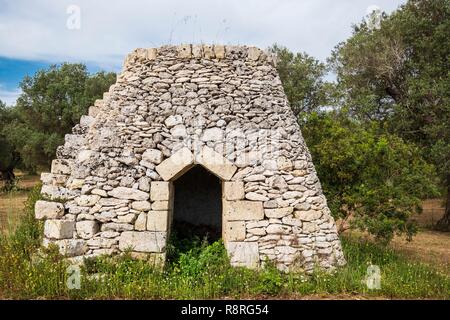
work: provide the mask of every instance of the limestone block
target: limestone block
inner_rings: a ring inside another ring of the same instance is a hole
[[[123,206],[125,205],[130,201],[125,199],[107,198],[103,198],[99,200],[98,204],[102,206]]]
[[[44,184],[58,186],[62,186],[67,182],[68,178],[66,175],[56,174],[48,173],[44,173],[43,171],[40,178],[43,183]]]
[[[157,56],[157,49],[155,48],[149,48],[145,50],[147,51],[146,54],[146,58],[149,60],[155,60]]]
[[[190,58],[192,54],[192,50],[191,45],[187,45],[187,44],[185,45],[181,45],[177,46],[177,51],[179,59],[180,58]]]
[[[295,208],[289,207],[285,208],[268,209],[264,209],[265,216],[269,218],[274,218],[279,219],[284,217],[292,213],[294,209]]]
[[[145,177],[141,177],[138,181],[138,187],[141,191],[148,192],[150,191],[150,185],[151,179],[149,177],[143,176]]]
[[[202,45],[192,45],[192,53],[193,57],[198,58],[202,58],[203,56],[203,50]]]
[[[317,225],[315,223],[311,222],[303,222],[302,224],[302,228],[303,232],[307,234],[312,233],[314,233],[317,229]]]
[[[81,189],[83,186],[85,181],[84,179],[70,178],[67,183],[67,188],[70,190]]]
[[[244,189],[244,183],[241,181],[227,181],[223,182],[223,195],[226,200],[240,200],[244,199],[245,194]]]
[[[80,239],[64,239],[66,240],[61,240],[49,242],[45,243],[48,244],[52,243],[56,244],[59,248],[59,252],[63,255],[67,257],[71,257],[78,256],[85,254],[88,250],[88,247],[85,240]]]
[[[176,152],[169,158],[165,160],[161,163],[155,168],[159,175],[166,181],[175,179],[183,174],[189,170],[194,164],[194,157],[191,151],[187,148],[182,148]]]
[[[165,251],[166,243],[166,232],[134,231],[123,231],[119,239],[119,248],[121,251],[125,251],[129,249],[139,252],[161,252]]]
[[[161,151],[157,149],[147,149],[142,155],[142,160],[147,161],[154,164],[158,164],[162,162],[164,156],[163,155]]]
[[[283,224],[293,226],[301,227],[302,225],[302,224],[301,220],[297,219],[298,218],[293,218],[286,216],[287,217],[283,217],[282,220]]]
[[[152,203],[152,210],[169,210],[170,208],[170,202],[168,201],[156,201]]]
[[[209,45],[203,45],[203,55],[205,59],[211,59],[215,58],[215,54],[213,48],[213,46]]]
[[[280,157],[278,158],[277,159],[277,165],[279,170],[284,171],[288,171],[293,169],[293,165],[292,161],[288,159],[285,157]]]
[[[225,219],[229,221],[252,220],[262,220],[264,217],[264,212],[262,203],[260,202],[242,200],[240,201],[223,201],[223,208]]]
[[[68,160],[59,159],[55,159],[52,161],[51,168],[51,173],[56,174],[58,174],[69,175],[71,172],[72,161]]]
[[[224,222],[224,240],[225,242],[232,241],[241,241],[245,240],[246,233],[245,222],[243,221],[228,221]]]
[[[147,218],[147,214],[145,213],[140,213],[137,218],[135,222],[134,229],[138,231],[144,231],[146,230]]]
[[[136,218],[136,214],[134,213],[128,213],[130,214],[120,215],[116,218],[118,222],[130,224],[134,224]]]
[[[91,207],[95,205],[100,199],[100,196],[96,195],[82,195],[76,198],[75,197],[75,201],[78,206],[87,207]]]
[[[152,201],[166,201],[170,200],[171,192],[171,182],[152,181],[151,184],[150,197]]]
[[[165,210],[167,211],[150,211],[147,216],[147,230],[150,231],[162,231],[167,232],[168,230],[169,216],[169,211]]]
[[[108,192],[108,195],[114,197],[114,198],[131,200],[142,201],[146,200],[149,198],[149,194],[146,192],[141,191],[137,189],[130,188],[124,187],[118,187]]]
[[[106,197],[108,196],[106,191],[105,191],[101,189],[96,188],[91,191],[91,194],[100,196],[101,197]]]
[[[245,197],[246,199],[256,201],[268,201],[269,199],[269,198],[256,192],[250,192],[245,195]]]
[[[204,131],[202,135],[201,140],[206,142],[209,141],[222,141],[223,139],[224,133],[222,129],[215,127],[213,128],[209,128]]]
[[[316,220],[321,218],[323,212],[314,210],[309,210],[307,211],[295,211],[294,216],[299,219],[303,221],[308,221],[308,222]]]
[[[132,209],[134,209],[140,211],[149,211],[151,207],[151,206],[150,202],[146,201],[134,201],[136,202],[132,202],[131,205]]]
[[[61,203],[38,200],[35,205],[35,215],[36,219],[40,220],[45,219],[54,219],[61,218],[64,214],[64,207]]]
[[[99,111],[100,108],[97,106],[90,106],[88,110],[88,115],[94,117],[96,117],[98,115]],[[103,101],[99,99],[98,98],[95,102],[97,105],[97,101]]]
[[[87,161],[97,153],[91,150],[82,150],[78,153],[77,160],[79,163],[83,163]]]
[[[133,225],[132,225],[125,223],[120,223],[112,222],[110,223],[106,223],[102,224],[101,229],[103,231],[128,231],[133,230]]]
[[[183,119],[181,115],[170,115],[164,122],[167,127],[170,128],[174,127],[175,126],[183,123]]]
[[[135,50],[133,54],[139,61],[152,60],[156,59],[157,53],[157,49],[155,48],[139,48]]]
[[[248,59],[251,60],[255,61],[258,60],[261,54],[262,53],[260,49],[255,47],[252,47],[248,48]]]
[[[257,242],[227,242],[226,245],[227,252],[230,258],[230,262],[232,266],[241,267],[245,267],[254,269],[259,267],[259,250]]]
[[[215,56],[217,59],[221,59],[225,58],[225,46],[223,45],[214,45],[214,50]]]
[[[208,170],[220,178],[224,180],[230,180],[233,176],[237,169],[237,168],[232,162],[225,158],[223,156],[212,149],[206,146],[205,145],[197,155],[196,154],[195,162],[203,166]]]
[[[171,135],[175,138],[184,138],[187,136],[187,132],[186,127],[182,124],[181,124],[174,126],[170,131]]]
[[[97,222],[95,221],[80,221],[76,223],[76,229],[78,236],[84,239],[89,239],[93,237],[99,230],[99,226]]]
[[[266,232],[269,234],[290,234],[292,229],[290,226],[286,226],[279,224],[271,224],[267,227],[266,228]]]
[[[73,237],[73,233],[75,229],[75,223],[74,221],[62,220],[57,220],[49,219],[51,220],[46,220],[44,226],[44,236],[50,239],[66,239],[71,238]]]
[[[265,228],[261,228],[263,227],[259,228],[255,228],[249,229],[246,231],[250,234],[258,236],[265,236],[266,234]]]

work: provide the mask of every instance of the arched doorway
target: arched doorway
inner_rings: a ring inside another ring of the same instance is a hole
[[[208,242],[212,242],[221,238],[222,234],[222,188],[220,179],[200,165],[196,165],[173,182],[174,194],[174,200],[172,222],[172,230],[177,237],[187,239],[194,237],[202,239],[206,238]]]

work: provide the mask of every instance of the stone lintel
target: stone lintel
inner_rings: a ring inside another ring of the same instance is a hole
[[[203,146],[198,154],[196,154],[195,161],[196,164],[199,164],[206,168],[209,171],[217,176],[223,180],[230,180],[238,168],[230,161],[212,149],[206,146]]]
[[[176,152],[170,157],[165,160],[161,163],[155,168],[158,173],[165,181],[174,180],[182,175],[194,166],[194,157],[191,151],[187,148],[182,148]]]

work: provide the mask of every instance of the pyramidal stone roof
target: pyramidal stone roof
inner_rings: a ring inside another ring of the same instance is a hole
[[[122,71],[102,100],[97,100],[88,112],[65,138],[65,144],[59,147],[50,172],[42,174],[44,200],[38,201],[35,210],[36,218],[45,220],[44,245],[55,243],[63,253],[76,262],[84,257],[118,254],[131,248],[134,257],[146,259],[156,264],[164,263],[167,239],[170,233],[173,215],[174,181],[196,165],[200,165],[220,179],[222,186],[222,237],[233,266],[260,267],[267,258],[283,270],[312,270],[316,265],[328,270],[345,263],[338,235],[312,161],[295,117],[290,108],[276,70],[274,57],[254,47],[211,45],[181,45],[147,49],[137,49],[127,56]]]

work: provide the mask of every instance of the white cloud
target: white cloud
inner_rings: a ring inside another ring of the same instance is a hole
[[[388,12],[398,7],[405,0],[379,0],[375,3],[370,0],[348,0],[344,1],[326,0],[208,0],[177,0],[155,1],[131,0],[122,1],[116,0],[40,0],[36,1],[16,0],[0,0],[0,56],[51,61],[65,60],[90,62],[106,68],[112,67],[117,69],[121,64],[126,53],[137,47],[150,47],[170,43],[215,43],[256,45],[264,48],[276,42],[288,46],[291,50],[308,52],[322,60],[326,58],[337,43],[346,39],[351,34],[351,24],[361,21],[369,5],[375,5]],[[67,29],[67,7],[74,4],[80,7],[81,29]]]
[[[4,88],[4,87],[1,83],[0,86],[0,100],[8,105],[8,106],[13,105],[15,104],[17,99],[22,92],[21,89],[8,90]]]

